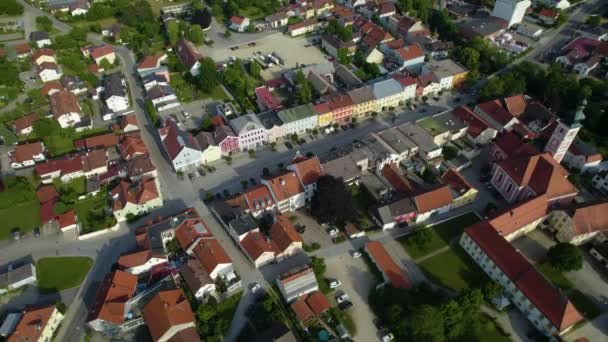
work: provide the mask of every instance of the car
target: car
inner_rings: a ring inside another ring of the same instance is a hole
[[[394,340],[394,335],[392,333],[388,333],[382,336],[382,341],[384,342],[388,342]]]
[[[329,282],[330,289],[331,287],[332,289],[340,287],[342,285],[340,281],[335,279],[334,279]]]
[[[35,237],[39,237],[40,235],[40,228],[36,228],[33,230],[34,234]]]
[[[188,173],[188,177],[191,181],[195,178],[194,177],[193,173]]]
[[[289,142],[285,142],[285,144],[284,144],[287,148],[291,150],[292,148],[293,150],[293,145]]]
[[[187,119],[190,118],[191,114],[190,116],[189,112],[185,111],[182,111],[182,115]]]
[[[350,299],[350,297],[345,292],[341,291],[337,291],[336,294],[336,300],[338,303],[339,304],[346,301]]]
[[[198,171],[201,176],[205,176],[206,174],[203,168],[199,168]]]
[[[247,45],[249,46],[256,46],[256,42],[252,42]]]
[[[257,183],[254,178],[250,178],[249,180],[252,185],[256,185]]]
[[[353,305],[351,301],[347,300],[343,302],[338,304],[339,309],[344,311],[352,307]]]
[[[254,294],[260,290],[261,289],[261,285],[257,283],[254,283],[250,290],[251,293]]]
[[[358,258],[361,257],[361,252],[359,251],[354,251],[353,250],[352,255],[354,258]]]
[[[306,228],[306,226],[301,224],[296,224],[295,227],[296,231],[300,234],[304,233]]]
[[[301,140],[300,138],[299,144],[301,145],[307,143],[307,140],[302,138]]]
[[[329,230],[328,233],[331,236],[337,235],[339,232],[340,231],[336,228],[333,228]]]
[[[224,197],[229,197],[230,195],[230,191],[226,189],[224,189],[223,192]]]

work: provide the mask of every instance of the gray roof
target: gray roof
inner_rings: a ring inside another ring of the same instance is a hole
[[[151,100],[174,94],[173,90],[170,86],[166,85],[155,85],[147,91],[147,98]]]
[[[423,74],[432,72],[436,77],[440,79],[451,76],[463,73],[467,71],[467,69],[454,61],[450,59],[445,59],[441,60],[432,60],[426,63],[423,68]]]
[[[140,71],[138,71],[139,74],[142,78],[152,74],[170,73],[169,72],[169,70],[167,66],[165,65],[160,65],[158,68],[148,69]]]
[[[10,271],[1,275],[0,276],[0,288],[6,288],[11,285],[24,280],[33,276],[35,277],[35,269],[33,264],[25,264]]]
[[[412,142],[404,133],[397,128],[393,127],[378,133],[378,136],[391,148],[397,153],[400,154],[404,152],[410,151],[414,149],[417,149],[417,145]]]
[[[491,17],[483,18],[464,21],[457,24],[465,37],[468,38],[473,38],[475,35],[479,35],[485,37],[492,35],[501,30],[505,29],[504,20],[499,19]]]
[[[126,91],[123,86],[122,82],[123,78],[123,74],[116,72],[118,73],[113,73],[106,76],[104,80],[104,99],[107,99],[113,96],[117,96],[124,97],[126,96]]]
[[[348,92],[348,94],[351,98],[353,102],[354,105],[359,104],[371,101],[375,99],[372,87],[370,86],[365,86],[360,88],[354,89]]]
[[[403,91],[403,86],[396,79],[390,78],[373,84],[373,92],[376,99],[380,99],[392,96]]]
[[[332,75],[336,72],[334,66],[332,62],[326,62],[328,63],[316,64],[310,65],[305,67],[299,68],[306,77],[311,73],[318,75]],[[298,69],[293,69],[295,70],[291,70],[285,74],[285,78],[291,83],[294,84],[295,75]]]
[[[462,121],[451,111],[446,111],[441,113],[421,119],[417,121],[418,125],[420,126],[432,136],[439,135],[449,131],[452,132],[458,132],[467,127],[467,125]]]
[[[314,108],[311,103],[306,104],[287,109],[282,110],[277,113],[278,117],[285,123],[293,122],[307,118],[316,115]]]
[[[415,124],[409,122],[398,126],[398,129],[402,132],[419,147],[419,149],[423,151],[428,152],[434,151],[440,148],[439,146],[435,144],[432,136],[428,133],[421,127]]]
[[[48,32],[44,31],[35,31],[30,33],[30,40],[34,42],[36,42],[42,40],[50,39]]]
[[[259,113],[257,116],[260,121],[266,129],[271,129],[276,126],[281,126],[283,125],[283,121],[279,118],[276,112],[272,111],[265,111],[267,112]]]
[[[323,94],[329,91],[333,87],[331,84],[324,76],[313,73],[310,73],[307,78],[311,83],[313,87],[318,93]]]
[[[258,227],[257,223],[251,216],[247,214],[248,215],[243,215],[234,219],[229,222],[230,227],[235,230],[238,235],[244,234]]]
[[[410,213],[414,212],[417,210],[415,205],[410,197],[405,197],[392,202],[390,204],[377,208],[377,211],[379,215],[379,218],[383,223],[392,222],[394,217],[396,217]]]
[[[345,66],[341,64],[339,64],[336,68],[336,77],[347,86],[350,87],[361,85],[363,83],[361,79],[358,78],[350,69]]]
[[[324,174],[333,176],[333,177],[341,179],[346,182],[347,182],[361,175],[361,171],[355,162],[350,155],[346,155],[329,161],[323,164],[322,167]]]
[[[257,129],[262,129],[265,127],[255,114],[250,113],[230,120],[230,125],[238,135],[240,135],[249,131]]]
[[[0,336],[2,336],[6,337],[12,333],[15,329],[22,317],[22,313],[11,313],[6,316],[6,317],[0,327]]]

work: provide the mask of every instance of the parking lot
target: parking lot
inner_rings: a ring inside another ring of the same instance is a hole
[[[183,103],[180,106],[160,112],[159,114],[163,120],[169,117],[173,117],[177,121],[180,128],[187,130],[191,130],[200,128],[204,118],[212,116],[216,113],[216,106],[221,102],[213,100],[206,99],[204,100],[198,100],[187,103]],[[184,117],[183,113],[184,111],[190,114],[189,118]]]

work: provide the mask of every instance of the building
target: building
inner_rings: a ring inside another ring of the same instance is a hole
[[[567,298],[538,272],[519,252],[485,220],[466,229],[460,240],[460,244],[471,257],[484,271],[490,278],[501,286],[507,297],[540,332],[547,336],[559,336],[571,329],[576,324],[584,319],[581,315]]]
[[[353,105],[352,117],[359,118],[367,115],[377,110],[376,99],[373,92],[373,87],[369,86],[363,86],[365,87],[357,88],[352,90],[347,93],[350,98],[351,98]]]
[[[508,27],[521,23],[525,14],[527,10],[531,5],[531,0],[497,0],[494,5],[492,16],[503,19],[508,22]]]
[[[381,227],[383,230],[395,228],[397,225],[411,222],[415,220],[416,216],[416,206],[410,197],[405,197],[391,202],[385,205],[377,207],[371,210],[371,218],[377,226]]]
[[[195,168],[201,164],[202,160],[201,150],[197,141],[190,133],[180,130],[172,119],[168,119],[164,121],[163,127],[159,128],[158,131],[165,150],[176,172],[182,172],[190,168]]]
[[[64,317],[54,305],[42,307],[28,307],[20,314],[20,318],[13,331],[7,337],[6,341],[9,342],[34,341],[42,342],[43,341],[50,341],[59,327]]]
[[[604,194],[608,194],[608,171],[603,171],[596,174],[592,177],[592,184],[594,188],[598,190]]]
[[[346,42],[342,40],[338,37],[334,35],[324,34],[321,40],[321,46],[327,53],[335,58],[339,58],[339,51],[346,51],[346,56],[353,56],[356,51],[356,44],[351,40]]]
[[[489,125],[485,120],[465,106],[459,106],[452,111],[457,118],[467,126],[467,135],[474,143],[481,145],[485,145],[491,142],[497,135],[498,131]]]
[[[316,19],[312,18],[311,19],[307,19],[299,23],[288,26],[287,31],[291,37],[293,37],[309,33],[314,31],[320,27],[320,23]]]
[[[303,239],[297,232],[295,228],[288,218],[282,215],[276,215],[274,224],[271,227],[269,231],[269,235],[278,248],[276,257],[277,262],[303,251]]]
[[[581,245],[590,241],[596,238],[598,234],[608,231],[608,218],[605,213],[608,208],[608,202],[602,201],[587,202],[559,207],[552,211],[547,220],[547,228],[554,233],[558,241],[577,245]]]
[[[340,93],[331,95],[328,99],[329,108],[331,112],[332,118],[332,123],[342,124],[349,123],[353,112],[353,103],[349,95]]]
[[[604,58],[608,57],[608,42],[601,41],[590,37],[583,36],[579,36],[563,47],[560,52],[562,54],[556,58],[556,61],[566,67],[572,68],[572,70],[581,76],[585,76],[599,65]]]
[[[268,187],[272,195],[274,200],[277,204],[278,211],[282,213],[296,210],[304,206],[306,198],[304,188],[301,184],[295,172],[285,172],[277,176],[270,178],[261,180],[262,184]]]
[[[39,66],[44,63],[48,63],[57,64],[57,60],[55,59],[54,50],[53,50],[49,48],[42,48],[35,50],[32,55],[32,61],[38,66]]]
[[[78,77],[73,75],[65,75],[65,74],[61,76],[60,82],[63,87],[67,90],[78,96],[85,93],[88,89],[86,84]]]
[[[32,112],[16,119],[15,118],[13,130],[16,134],[25,135],[29,134],[33,132],[33,124],[40,119],[36,113]]]
[[[235,277],[232,261],[220,244],[215,238],[206,238],[198,240],[198,241],[192,251],[194,255],[199,261],[205,270],[214,281],[220,279],[225,280],[230,279]]]
[[[194,250],[198,245],[199,241],[206,239],[212,239],[213,236],[205,221],[201,219],[195,209],[190,208],[186,214],[174,227],[175,236],[179,244],[186,254],[192,255]]]
[[[259,120],[265,128],[268,140],[271,143],[276,141],[285,137],[285,126],[282,120],[280,119],[275,111],[267,111],[257,115]]]
[[[11,168],[16,169],[34,166],[36,162],[42,162],[46,160],[45,154],[46,150],[42,142],[37,142],[33,143],[28,143],[16,145],[14,150],[8,153],[11,161]]]
[[[564,121],[558,120],[556,125],[551,134],[547,143],[544,148],[544,152],[548,153],[559,163],[561,163],[582,126],[582,122],[585,118],[583,111],[586,104],[586,100],[583,100],[583,102],[574,114],[570,124]]]
[[[203,57],[202,56],[193,43],[185,39],[180,39],[175,47],[175,51],[179,60],[186,68],[191,75],[196,76],[199,74],[200,64],[199,60]]]
[[[101,66],[102,61],[105,60],[110,64],[114,64],[116,60],[116,56],[112,45],[106,44],[95,46],[96,47],[88,46],[80,49],[84,56],[92,58],[95,63],[99,66]]]
[[[252,216],[257,218],[261,216],[266,212],[270,212],[276,209],[276,203],[272,195],[269,190],[269,188],[264,185],[260,185],[255,187],[248,189],[243,195],[250,212]]]
[[[266,130],[264,126],[255,114],[250,113],[230,120],[230,124],[239,139],[238,145],[241,151],[256,150],[268,141]]]
[[[82,176],[91,177],[103,174],[108,171],[107,162],[107,156],[105,150],[94,150],[71,156],[67,156],[51,160],[35,165],[36,174],[40,177],[43,184],[49,184],[53,182],[53,179],[58,178],[64,183]]]
[[[290,303],[302,296],[319,290],[318,283],[312,268],[308,266],[305,266],[293,269],[286,273],[276,278],[276,283],[280,292],[286,302]]]
[[[146,95],[147,99],[150,100],[155,107],[159,111],[163,111],[179,106],[180,104],[179,100],[172,87],[168,85],[157,84],[153,86],[147,90]]]
[[[160,342],[172,341],[185,331],[190,331],[188,335],[190,338],[186,340],[194,342],[201,341],[196,331],[195,318],[189,303],[185,295],[181,289],[159,291],[143,308],[143,316],[153,341]]]
[[[516,32],[530,38],[536,39],[540,38],[540,37],[544,31],[544,27],[528,22],[522,22],[518,27]]]
[[[418,147],[417,152],[418,155],[427,162],[437,161],[442,155],[442,149],[440,145],[435,144],[433,137],[424,130],[423,128],[416,124],[412,123],[406,123],[396,127],[402,133]]]
[[[582,173],[593,172],[604,168],[603,163],[603,156],[598,152],[596,148],[584,142],[580,139],[576,139],[570,146],[570,147],[566,153],[562,162],[570,168],[578,169]]]
[[[436,215],[448,212],[452,207],[452,202],[453,200],[452,193],[448,185],[444,185],[435,189],[421,193],[412,198],[417,209],[417,213],[416,222],[422,222]]]
[[[390,78],[385,80],[377,82],[372,85],[372,89],[376,100],[376,112],[389,109],[391,107],[397,107],[403,102],[407,100],[404,95],[403,87],[400,82],[392,78]]]
[[[417,121],[416,124],[423,128],[432,137],[435,144],[442,146],[451,141],[459,139],[465,136],[467,132],[468,126],[461,121],[454,113],[453,111],[446,111],[435,115],[426,117]]]
[[[398,64],[398,70],[406,69],[413,72],[418,72],[425,61],[425,54],[418,44],[407,44],[401,39],[393,40],[380,45],[379,50],[384,53],[384,55]]]
[[[331,306],[329,302],[325,296],[319,291],[315,291],[300,298],[290,305],[291,308],[294,312],[296,317],[301,324],[305,325],[313,319],[316,318],[321,317],[322,314],[330,310]]]
[[[37,282],[36,269],[34,264],[26,264],[12,269],[7,272],[0,275],[0,294],[13,290],[17,289],[24,286],[31,285],[35,285]]]
[[[318,117],[314,110],[313,104],[304,104],[291,108],[282,110],[277,113],[278,117],[285,124],[285,135],[290,136],[293,134],[302,134],[310,130],[317,128],[318,124]]]
[[[304,190],[306,200],[310,200],[314,194],[317,188],[317,182],[320,177],[324,175],[320,162],[317,156],[309,158],[305,158],[301,156],[296,156],[292,162],[287,168],[287,169],[295,172]]]
[[[157,187],[155,179],[147,179],[133,183],[123,180],[111,191],[110,195],[113,202],[113,213],[119,222],[127,219],[132,216],[144,215],[148,213],[153,209],[163,206],[163,199],[160,192]]]
[[[407,289],[411,288],[411,283],[403,271],[395,261],[393,260],[384,247],[379,241],[370,241],[365,244],[365,250],[371,260],[382,274],[384,281],[380,286],[389,284],[393,287],[398,288]]]
[[[478,37],[487,40],[493,39],[503,34],[506,30],[508,23],[505,19],[489,16],[488,17],[476,18],[469,20],[464,20],[457,23],[460,35],[463,39],[468,40]]]
[[[441,182],[448,185],[452,193],[452,207],[457,208],[473,202],[478,194],[478,190],[466,180],[464,176],[453,168],[449,168],[441,177]]]
[[[58,65],[54,63],[48,62],[44,62],[37,66],[37,71],[38,75],[42,82],[46,82],[55,81],[60,79],[62,75]]]
[[[439,91],[443,91],[458,88],[465,82],[468,74],[468,70],[451,59],[445,59],[441,60],[431,60],[423,66],[421,75],[432,74],[439,85]]]
[[[168,259],[164,254],[155,254],[150,250],[142,250],[139,251],[122,255],[117,259],[117,264],[121,270],[137,276],[143,274],[150,272],[151,269],[159,265],[167,263]]]
[[[196,299],[202,302],[209,296],[217,296],[217,286],[213,280],[205,270],[198,259],[188,259],[186,263],[183,264],[179,271],[181,278],[185,284],[190,290]]]
[[[229,231],[233,236],[236,240],[241,241],[251,232],[259,231],[259,225],[254,219],[251,215],[243,213],[234,213],[239,216],[237,216],[231,219],[222,217],[225,223],[229,219],[228,225]],[[223,202],[227,204],[227,202]]]
[[[271,28],[276,29],[283,26],[287,25],[289,17],[286,12],[282,11],[280,11],[266,17],[265,20]]]
[[[107,274],[101,284],[99,285],[95,302],[87,320],[88,326],[92,329],[99,332],[111,332],[118,328],[125,320],[127,313],[125,309],[128,301],[134,296],[138,280],[137,276],[128,273],[123,271],[118,270]]]
[[[48,32],[42,31],[34,31],[30,33],[30,41],[35,44],[38,48],[42,48],[48,46],[50,46],[52,43]]]
[[[214,134],[214,138],[216,142],[220,147],[222,155],[228,155],[235,151],[239,150],[239,138],[233,130],[227,125],[222,124],[215,127]]]
[[[204,131],[200,131],[194,138],[198,143],[200,147],[201,151],[201,163],[206,164],[221,159],[222,155],[222,152],[220,147],[215,140],[213,133]]]
[[[51,112],[53,116],[59,123],[62,128],[73,127],[81,122],[81,108],[75,95],[68,91],[59,91],[59,92],[52,94],[49,98]]]
[[[248,28],[250,25],[250,19],[246,17],[242,16],[232,16],[230,19],[230,23],[229,28],[237,32],[245,32]]]
[[[274,242],[274,241],[267,239],[258,231],[253,231],[248,234],[240,241],[240,245],[249,259],[250,259],[256,268],[259,268],[275,261],[275,257],[278,252],[278,248]]]
[[[104,79],[103,84],[103,94],[102,98],[109,109],[113,112],[121,112],[127,110],[129,107],[129,97],[126,91],[126,83],[121,73],[118,72],[107,75]]]
[[[268,111],[272,110],[273,111],[282,109],[282,104],[271,92],[268,88],[264,86],[260,86],[255,89],[256,101],[258,106],[261,111]]]

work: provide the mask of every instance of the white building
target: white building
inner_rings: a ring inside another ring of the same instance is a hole
[[[28,264],[12,269],[5,273],[0,275],[0,294],[28,285],[32,285],[36,284],[37,280],[36,273],[36,267],[32,264]]]
[[[274,200],[277,204],[277,207],[280,212],[287,212],[294,211],[300,208],[304,207],[306,199],[305,192],[295,172],[287,172],[273,178],[263,179],[260,181],[269,188]]]
[[[51,112],[62,128],[73,127],[81,122],[81,108],[75,95],[68,91],[60,91],[52,94],[49,98]]]
[[[302,269],[300,268],[292,270],[287,273],[282,275],[276,279],[276,283],[285,301],[289,303],[298,298],[311,292],[318,291],[319,288],[313,269],[307,266]]]
[[[387,108],[392,107],[396,107],[400,105],[400,103],[406,100],[403,86],[396,80],[391,78],[378,82],[374,83],[372,87],[374,95],[376,99],[376,111],[380,111]]]
[[[493,11],[492,12],[492,16],[500,18],[506,20],[508,23],[508,27],[521,23],[525,14],[527,9],[531,6],[531,0],[496,0]]]
[[[60,79],[62,75],[58,65],[54,63],[45,62],[37,66],[38,73],[38,77],[39,76],[42,82],[47,83],[45,82],[55,81]]]
[[[277,113],[279,119],[283,122],[285,127],[284,132],[286,136],[294,134],[302,134],[309,130],[317,129],[318,120],[318,116],[314,110],[313,104],[308,104],[302,105],[288,109],[282,110]]]
[[[134,275],[138,275],[147,273],[154,267],[162,264],[167,263],[168,260],[166,256],[159,254],[155,255],[149,250],[144,250],[136,252],[127,254],[120,256],[117,262],[118,266],[124,271]]]
[[[230,120],[230,125],[237,134],[239,139],[239,146],[241,151],[255,150],[262,146],[268,139],[268,135],[264,126],[258,118],[256,114],[250,113]]]
[[[129,107],[129,99],[128,95],[126,91],[126,82],[123,77],[121,73],[114,73],[106,76],[104,80],[103,87],[103,99],[109,109],[113,112],[119,112],[127,110]]]
[[[163,146],[171,161],[176,172],[181,171],[183,172],[189,168],[194,168],[200,165],[202,161],[201,151],[198,143],[190,133],[179,130],[176,123],[171,119],[166,119],[162,128],[158,130]]]
[[[317,188],[317,180],[324,174],[319,160],[317,156],[312,157],[308,159],[297,155],[293,162],[286,168],[289,170],[294,171],[304,189],[306,200],[310,200],[313,196]]]
[[[156,85],[147,90],[147,99],[150,100],[158,111],[162,111],[179,106],[180,104],[179,100],[176,95],[174,91],[170,86],[166,85]]]

